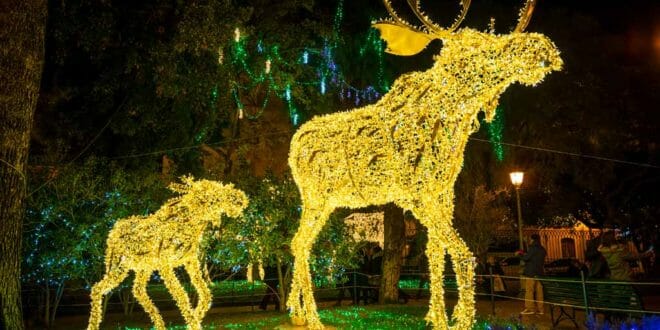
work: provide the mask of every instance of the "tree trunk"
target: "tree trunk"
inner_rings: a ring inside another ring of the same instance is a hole
[[[398,285],[403,258],[402,253],[405,243],[405,227],[404,214],[403,210],[394,204],[390,203],[385,206],[384,211],[384,243],[383,258],[382,275],[380,287],[379,304],[398,303],[399,294]]]
[[[0,178],[2,192],[0,199],[0,310],[1,317],[0,325],[7,329],[18,330],[23,329],[20,289],[20,279],[22,227],[24,208],[23,204],[26,191],[26,168],[31,128],[39,91],[44,55],[44,43],[47,8],[47,0],[1,0],[0,5],[0,70],[0,122],[2,126],[0,130]]]
[[[43,320],[44,323],[47,328],[49,327],[50,313],[51,308],[50,287],[48,283],[50,281],[46,280],[45,287],[45,306]]]
[[[282,271],[282,264],[280,259],[278,256],[277,261],[277,263],[276,268],[277,266],[278,279],[279,287],[278,285],[279,303],[279,310],[282,312],[286,311],[286,303],[287,299],[285,291],[285,279],[284,275]]]
[[[130,314],[131,306],[133,299],[131,299],[132,297],[131,288],[121,288],[118,293],[118,296],[123,308],[123,315],[125,316],[129,316]]]
[[[54,324],[54,322],[59,304],[63,295],[64,288],[65,282],[61,280],[57,285],[54,292],[54,296],[51,297],[50,292],[50,288],[48,289],[49,303],[48,302],[49,310],[47,314],[46,313],[45,323],[48,328],[51,328]],[[50,299],[53,299],[51,304]]]

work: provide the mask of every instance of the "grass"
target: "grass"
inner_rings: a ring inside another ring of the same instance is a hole
[[[359,307],[350,306],[329,308],[320,310],[319,314],[323,323],[330,328],[351,330],[364,329],[384,330],[405,329],[428,329],[424,317],[429,308],[422,306],[378,305]],[[204,326],[204,329],[230,329],[253,330],[287,328],[291,327],[288,315],[279,313],[263,313],[257,314],[251,313],[244,315],[241,320],[234,317],[224,324],[221,319]],[[474,330],[483,330],[526,329],[513,321],[480,319],[475,323]],[[187,328],[183,325],[169,326],[168,330],[182,330]],[[126,327],[119,329],[130,330],[135,330],[140,328],[130,328]]]

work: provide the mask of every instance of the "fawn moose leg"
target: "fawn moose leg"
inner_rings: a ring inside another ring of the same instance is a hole
[[[102,307],[103,300],[106,294],[116,287],[128,276],[128,272],[118,270],[114,270],[104,275],[103,279],[94,285],[91,291],[91,306],[90,317],[87,330],[94,330],[99,329],[102,317]]]
[[[290,309],[291,313],[291,320],[294,325],[304,325],[306,322],[309,329],[321,329],[323,328],[318,315],[314,298],[312,291],[313,289],[309,265],[309,258],[313,244],[318,234],[323,227],[331,211],[323,208],[311,208],[304,206],[303,212],[301,218],[299,228],[292,241],[291,247],[294,257],[294,268],[293,279],[287,305]]]
[[[187,293],[179,281],[173,269],[168,267],[159,270],[167,288],[176,302],[190,330],[201,330],[201,325],[193,310]]]
[[[144,310],[150,317],[154,325],[157,330],[165,330],[166,328],[165,324],[161,316],[157,307],[153,303],[149,297],[146,289],[150,276],[152,272],[142,270],[140,271],[136,271],[134,282],[132,290],[133,294]]]
[[[185,265],[186,272],[187,272],[196,291],[198,296],[197,304],[194,310],[195,315],[197,319],[201,322],[203,319],[203,317],[210,308],[211,307],[212,295],[207,283],[200,272],[200,268],[199,261],[195,260]]]
[[[474,258],[472,253],[454,228],[449,223],[441,223],[442,235],[447,241],[447,250],[451,256],[456,277],[459,293],[458,301],[453,312],[452,317],[456,322],[453,328],[458,329],[472,329],[475,312],[475,307]]]

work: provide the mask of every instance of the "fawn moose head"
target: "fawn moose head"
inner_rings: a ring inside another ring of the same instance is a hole
[[[375,22],[373,26],[379,30],[383,39],[387,42],[387,52],[396,55],[406,56],[418,54],[434,39],[442,40],[443,48],[439,55],[435,57],[435,67],[442,67],[451,74],[450,78],[457,79],[459,84],[464,84],[472,90],[465,95],[485,92],[494,87],[500,94],[510,83],[519,82],[526,85],[536,85],[550,72],[560,70],[563,63],[559,55],[559,51],[551,40],[542,34],[523,32],[529,21],[537,0],[528,0],[520,12],[518,24],[510,34],[497,35],[492,32],[482,32],[467,28],[457,29],[466,15],[471,1],[462,0],[461,4],[462,10],[455,22],[448,28],[442,28],[434,23],[422,12],[418,0],[407,0],[408,4],[424,27],[418,28],[401,19],[394,10],[388,0],[384,0],[385,7],[391,16],[389,20]],[[490,120],[494,114],[486,109],[487,114],[486,120]]]
[[[208,221],[219,220],[222,213],[232,217],[239,217],[249,202],[246,196],[241,190],[234,188],[233,184],[223,184],[219,182],[210,180],[196,180],[191,176],[185,176],[181,178],[182,183],[170,183],[169,189],[182,195],[175,197],[174,209],[181,211],[189,216],[200,217],[200,220]],[[220,224],[216,221],[214,225]]]

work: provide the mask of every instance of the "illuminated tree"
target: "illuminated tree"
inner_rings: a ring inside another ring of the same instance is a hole
[[[60,300],[65,290],[89,289],[94,281],[103,275],[103,252],[107,233],[117,219],[136,213],[147,213],[158,208],[164,197],[165,188],[157,173],[152,172],[140,173],[128,173],[102,159],[91,157],[82,164],[73,164],[60,168],[34,168],[31,172],[31,194],[27,201],[23,256],[23,270],[22,277],[24,286],[36,289],[38,305],[37,311],[28,311],[29,315],[39,318],[44,326],[50,326],[54,321]],[[120,296],[122,302],[126,301],[125,289]]]
[[[26,168],[33,117],[39,93],[44,57],[44,43],[47,9],[47,2],[40,0],[10,0],[0,3],[0,42],[2,46],[0,54],[0,119],[3,127],[0,131],[0,179],[4,188],[0,201],[0,266],[0,327],[7,329],[23,329],[23,321],[21,313],[20,274],[21,257],[22,228],[27,180]]]

